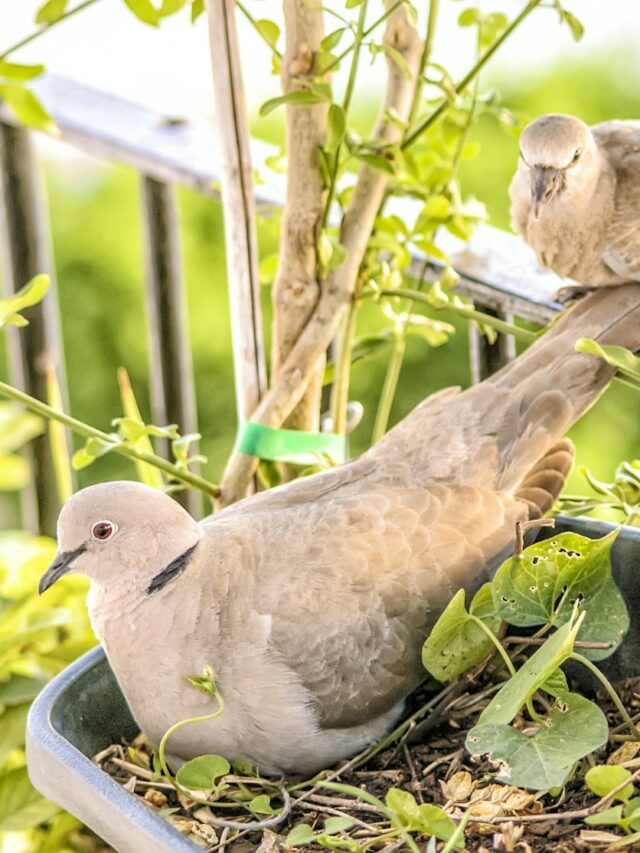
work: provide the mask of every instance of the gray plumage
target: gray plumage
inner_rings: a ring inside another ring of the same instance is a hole
[[[552,114],[539,117],[526,127],[520,138],[521,158],[510,188],[512,226],[534,250],[541,266],[587,287],[598,287],[640,280],[640,121],[609,121],[590,128],[574,116]]]
[[[79,491],[62,510],[59,521],[59,556],[40,583],[43,590],[68,570],[82,572],[92,579],[89,604],[92,621],[138,724],[154,742],[177,720],[211,711],[212,701],[183,680],[212,665],[226,711],[215,721],[185,726],[169,740],[169,753],[175,763],[206,752],[255,761],[264,773],[312,773],[353,753],[384,734],[402,712],[404,698],[424,676],[420,656],[423,640],[450,597],[460,586],[472,591],[484,580],[487,565],[505,556],[513,547],[515,522],[550,510],[572,464],[572,445],[561,437],[607,386],[613,371],[601,359],[574,351],[574,341],[581,336],[640,349],[640,284],[593,293],[574,307],[520,358],[479,385],[463,392],[450,388],[427,399],[367,453],[344,466],[246,499],[198,524],[171,498],[136,483],[107,483]],[[106,521],[117,531],[106,541],[96,541],[91,531],[104,534]]]

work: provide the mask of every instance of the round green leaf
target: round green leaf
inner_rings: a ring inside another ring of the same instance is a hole
[[[230,763],[224,758],[214,754],[206,754],[187,762],[181,767],[176,775],[176,779],[179,785],[192,790],[208,790],[216,787],[217,780],[230,772]]]

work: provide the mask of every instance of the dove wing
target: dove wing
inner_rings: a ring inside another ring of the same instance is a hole
[[[421,663],[421,647],[432,625],[455,591],[462,586],[475,588],[483,581],[485,565],[510,546],[516,520],[528,517],[525,505],[507,493],[497,493],[477,487],[434,485],[432,489],[384,489],[344,496],[333,495],[331,502],[315,511],[312,523],[307,514],[297,526],[295,507],[284,525],[296,531],[296,542],[304,541],[299,562],[272,602],[270,647],[309,691],[323,727],[352,727],[376,719],[408,694],[426,675]]]
[[[609,239],[603,255],[604,262],[618,275],[628,280],[640,280],[640,122],[608,122],[594,128],[594,135],[605,153],[614,170],[616,178],[616,190],[613,215],[608,230]]]

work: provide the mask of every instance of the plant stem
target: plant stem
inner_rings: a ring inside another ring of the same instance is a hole
[[[66,12],[53,22],[45,24],[37,30],[27,36],[0,54],[0,61],[5,59],[13,52],[25,46],[38,38],[50,29],[63,21],[67,20],[81,11],[98,2],[98,0],[85,0],[76,7]]]
[[[582,655],[574,652],[571,656],[572,659],[584,665],[600,682],[610,697],[616,708],[632,734],[634,740],[640,740],[640,732],[634,723],[621,701],[617,693],[602,671],[591,661]]]
[[[414,91],[412,103],[408,121],[408,128],[414,123],[419,108],[424,82],[424,74],[431,57],[439,8],[439,0],[430,0],[428,13],[427,26],[423,50],[420,62],[419,70]]]
[[[502,659],[509,672],[511,677],[515,676],[516,670],[509,656],[500,641],[486,624],[480,619],[477,616],[471,615],[471,619],[478,625],[492,642]]]
[[[397,10],[406,0],[398,0],[387,8],[383,14],[377,19],[365,30],[361,33],[361,40],[366,39],[374,30]],[[356,41],[340,54],[336,56],[334,60],[324,69],[323,73],[326,74],[333,70],[356,46]]]
[[[396,391],[406,347],[406,336],[399,331],[395,334],[394,346],[388,363],[383,386],[376,414],[372,435],[372,444],[376,443],[386,432]]]
[[[525,7],[513,20],[504,31],[485,52],[466,75],[459,81],[454,90],[456,94],[462,92],[495,53],[529,14],[540,4],[541,0],[529,0]],[[451,103],[450,98],[445,98],[435,110],[428,116],[412,131],[408,134],[401,144],[401,148],[405,149],[414,143],[421,135],[425,131],[439,119]]]
[[[353,94],[358,67],[360,51],[364,35],[363,34],[368,0],[363,0],[360,9],[354,43],[352,47],[353,53],[349,74],[342,105],[345,116],[347,116]],[[342,144],[338,144],[336,149],[331,167],[330,180],[322,218],[321,228],[326,229],[335,194],[340,161],[340,155]]]
[[[361,297],[376,298],[382,296],[410,299],[427,305],[436,310],[447,310],[466,319],[475,321],[488,326],[504,334],[509,334],[526,343],[530,343],[536,338],[536,334],[525,329],[516,326],[500,319],[476,310],[470,306],[448,303],[442,306],[434,305],[427,295],[413,289],[402,288],[400,289],[384,289],[362,293]]]
[[[236,6],[250,23],[275,56],[280,60],[282,60],[283,56],[281,52],[265,38],[261,31],[255,18],[251,14],[244,4],[240,0],[236,0]]]
[[[330,405],[332,424],[332,431],[340,435],[346,435],[347,409],[349,390],[352,347],[356,326],[358,307],[357,301],[352,301],[347,315],[344,319],[338,342],[338,350],[336,359],[334,381],[332,385]]]
[[[53,420],[63,424],[74,432],[87,438],[95,438],[112,446],[113,451],[134,460],[148,463],[161,470],[174,479],[184,482],[204,492],[212,498],[216,498],[219,493],[218,487],[201,477],[189,471],[184,470],[155,454],[142,451],[129,444],[114,444],[113,436],[80,421],[63,412],[57,410],[21,391],[3,382],[0,382],[0,394],[19,403],[28,409],[41,415],[49,420]]]

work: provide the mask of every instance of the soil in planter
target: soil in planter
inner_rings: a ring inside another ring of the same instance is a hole
[[[420,689],[411,699],[408,715],[426,706],[430,709],[391,745],[371,756],[373,750],[328,772],[326,778],[367,791],[383,801],[391,788],[409,792],[418,803],[436,803],[455,819],[469,812],[471,816],[465,830],[466,849],[480,853],[497,850],[539,853],[613,849],[640,850],[640,844],[618,847],[625,837],[620,829],[585,825],[582,815],[569,820],[561,816],[569,812],[585,812],[599,800],[584,784],[584,775],[593,763],[617,763],[634,771],[640,766],[640,742],[630,740],[607,696],[599,696],[599,704],[609,719],[611,734],[608,744],[580,764],[574,777],[558,796],[543,795],[492,782],[496,769],[485,761],[473,761],[464,748],[465,736],[497,688],[490,681],[481,677],[463,691],[448,686],[435,702],[432,693]],[[269,818],[264,814],[249,815],[247,809],[200,805],[177,793],[168,780],[153,771],[152,748],[141,734],[130,744],[114,744],[93,759],[129,791],[202,848],[211,851],[275,853],[292,849],[327,850],[313,841],[295,849],[284,844],[289,831],[304,823],[320,834],[327,818],[351,818],[351,827],[330,837],[331,849],[385,851],[389,853],[410,849],[402,838],[389,838],[390,823],[375,806],[318,785],[292,791],[290,813],[276,826],[261,831],[229,829],[216,824],[217,819],[253,822]],[[226,779],[227,789],[215,795],[225,802],[238,798],[249,799],[263,793],[271,794],[274,809],[282,806],[273,783],[264,785],[254,776],[242,776],[242,771]],[[634,678],[618,686],[621,697],[633,719],[640,718],[640,680]],[[415,840],[423,851],[427,837],[414,834]],[[442,850],[444,843],[438,842],[433,849]]]

